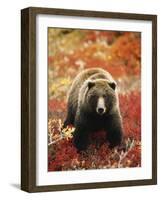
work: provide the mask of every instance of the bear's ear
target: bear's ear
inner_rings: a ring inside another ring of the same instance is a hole
[[[89,89],[93,87],[95,84],[95,82],[93,81],[89,81],[88,83],[88,87]]]
[[[114,91],[116,88],[116,83],[114,82],[110,82],[109,85]]]

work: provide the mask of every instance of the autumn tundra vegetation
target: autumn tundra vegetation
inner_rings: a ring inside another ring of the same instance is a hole
[[[48,171],[54,171],[92,169],[122,168],[131,167],[141,167],[141,34],[137,32],[105,31],[67,29],[49,28],[48,31]],[[109,72],[117,82],[120,106],[123,123],[124,135],[123,142],[120,146],[110,149],[105,139],[105,133],[101,131],[92,134],[90,139],[91,143],[86,150],[79,152],[73,144],[73,136],[74,126],[70,126],[63,128],[63,123],[67,113],[67,94],[73,80],[79,72],[85,69],[95,67],[99,67]]]

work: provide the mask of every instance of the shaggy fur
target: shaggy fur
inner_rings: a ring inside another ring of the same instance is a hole
[[[73,83],[69,92],[68,99],[68,108],[67,117],[64,123],[64,127],[70,124],[75,125],[74,138],[74,144],[78,150],[84,150],[88,147],[89,143],[89,135],[96,131],[103,130],[107,133],[106,136],[107,140],[109,143],[111,148],[116,146],[120,144],[122,140],[123,131],[122,126],[122,122],[119,107],[119,103],[116,84],[114,80],[110,74],[104,70],[99,68],[93,68],[82,71],[76,78]],[[100,97],[104,99],[105,109],[105,113],[99,114],[96,110],[98,100]]]

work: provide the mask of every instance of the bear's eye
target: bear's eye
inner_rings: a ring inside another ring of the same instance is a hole
[[[116,87],[116,83],[112,82],[108,84],[110,85],[108,86],[110,86],[114,91]]]

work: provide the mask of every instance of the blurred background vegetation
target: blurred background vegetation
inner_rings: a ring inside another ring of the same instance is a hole
[[[48,95],[48,103],[49,107],[48,114],[49,159],[49,170],[62,170],[90,168],[101,168],[124,167],[141,166],[141,110],[140,106],[141,70],[141,34],[137,32],[107,31],[70,29],[48,28]],[[118,83],[121,111],[123,118],[127,148],[123,158],[117,148],[115,152],[109,152],[108,148],[100,146],[103,150],[95,152],[95,148],[90,147],[91,149],[82,155],[78,154],[72,145],[72,134],[74,127],[61,131],[61,128],[66,115],[66,107],[67,93],[73,80],[79,72],[87,68],[91,68],[93,67],[99,67],[109,71]],[[114,155],[118,158],[112,162],[111,160]],[[105,162],[101,164],[98,163],[102,161],[102,154]],[[93,161],[90,161],[92,157],[93,154]]]

